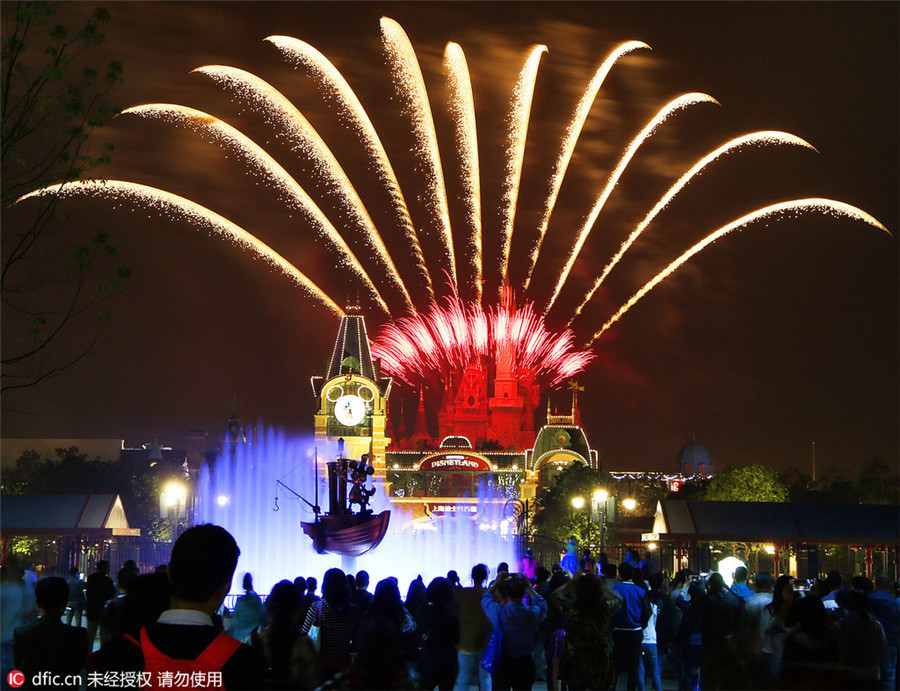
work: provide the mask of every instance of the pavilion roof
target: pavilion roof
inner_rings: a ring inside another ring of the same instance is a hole
[[[0,501],[0,530],[7,535],[78,535],[91,536],[140,535],[139,529],[130,529],[120,496],[116,494],[84,494],[80,495],[4,495]]]
[[[842,544],[875,545],[900,544],[900,505],[844,505],[773,502],[737,502],[682,500],[663,500],[658,503],[653,528],[653,538],[662,541],[803,543],[808,544]]]

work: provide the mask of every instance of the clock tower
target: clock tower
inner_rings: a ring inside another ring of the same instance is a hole
[[[389,440],[385,437],[387,405],[392,379],[381,375],[371,356],[365,322],[357,307],[348,307],[346,315],[342,318],[325,376],[314,376],[311,381],[317,401],[317,411],[315,415],[315,440],[336,443],[342,439],[344,443],[344,456],[358,460],[362,454],[368,454],[378,476],[385,477],[385,447]]]

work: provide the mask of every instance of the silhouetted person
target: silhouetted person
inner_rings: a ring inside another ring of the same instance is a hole
[[[13,636],[15,628],[30,621],[33,610],[33,601],[31,592],[23,580],[24,565],[20,555],[13,554],[8,557],[7,564],[0,568],[0,640],[2,640],[2,659],[0,659],[0,668],[4,675],[10,670],[14,669],[13,648]],[[6,684],[5,677],[0,683]]]
[[[763,648],[768,628],[771,620],[771,614],[768,608],[773,599],[774,578],[766,572],[758,572],[754,578],[755,593],[745,601],[744,621],[743,625],[747,634],[747,643],[745,654],[748,681],[751,688],[762,688],[766,678],[766,664]]]
[[[833,570],[828,573],[824,582],[822,597],[822,602],[825,607],[835,619],[838,619],[844,614],[837,601],[843,585],[843,579],[839,571]]]
[[[138,569],[125,566],[120,569],[117,575],[117,596],[107,601],[102,610],[100,620],[100,641],[101,645],[105,643],[122,632],[121,627],[122,607],[129,588],[138,575]]]
[[[611,562],[607,562],[601,565],[601,575],[606,580],[606,584],[611,588],[621,582],[617,576],[618,572],[617,564]]]
[[[419,673],[419,686],[423,689],[432,689],[436,686],[443,691],[452,689],[457,678],[459,666],[456,646],[460,639],[460,626],[458,617],[452,610],[453,590],[449,580],[440,577],[432,580],[426,590],[426,605],[421,609],[416,621],[420,637],[420,652],[418,661]]]
[[[351,595],[351,602],[357,606],[363,614],[366,612],[371,603],[374,595],[368,590],[370,579],[368,572],[364,570],[360,570],[356,575],[356,589]]]
[[[313,625],[319,626],[320,654],[323,675],[327,679],[349,667],[351,660],[351,646],[355,636],[360,617],[360,610],[349,601],[349,586],[344,572],[336,567],[325,572],[322,587],[322,600],[317,602],[309,609],[301,630],[306,635]]]
[[[168,576],[164,573],[154,572],[155,573],[138,576],[129,587],[123,603],[120,624],[120,633],[129,635],[138,640],[142,628],[148,628],[156,623],[161,614],[169,608],[171,603],[172,591]]]
[[[839,623],[844,654],[843,662],[847,668],[848,680],[854,689],[878,689],[880,684],[880,660],[887,647],[884,632],[880,623],[871,615],[868,596],[862,590],[850,590],[845,601],[847,612],[841,619]]]
[[[882,689],[894,689],[896,685],[896,677],[898,658],[898,639],[900,639],[900,603],[893,595],[893,582],[887,574],[881,573],[875,577],[875,591],[868,596],[871,614],[877,619],[882,626],[886,641],[886,648],[880,660]]]
[[[172,591],[171,606],[160,615],[156,623],[142,629],[137,640],[125,636],[112,640],[97,653],[94,667],[101,686],[106,671],[150,672],[155,683],[159,673],[192,670],[204,672],[208,687],[215,687],[213,680],[219,679],[226,689],[262,689],[262,672],[253,649],[229,636],[219,632],[213,624],[212,616],[221,606],[229,591],[240,551],[232,536],[220,526],[205,524],[190,528],[180,535],[173,548],[168,571]],[[88,687],[93,688],[89,674]]]
[[[301,603],[301,621],[305,621],[309,610],[312,606],[318,602],[319,598],[315,593],[318,586],[317,578],[313,577],[306,577],[306,593],[303,597]]]
[[[682,616],[677,636],[677,647],[681,665],[680,689],[694,689],[699,680],[702,645],[703,616],[706,593],[705,584],[699,580],[689,580],[686,592],[676,600],[676,604],[682,612]]]
[[[797,601],[796,606],[797,628],[785,638],[780,686],[787,689],[828,689],[837,688],[836,664],[841,654],[838,626],[828,614],[819,597],[813,594],[809,594]]]
[[[532,587],[529,581],[520,574],[510,575],[506,572],[501,572],[491,589],[482,596],[482,607],[494,627],[502,630],[502,660],[499,674],[492,674],[492,691],[504,691],[508,689],[530,689],[536,680],[532,654],[539,624],[547,615],[547,603]],[[500,598],[506,598],[506,604],[501,604]]]
[[[62,616],[65,612],[69,594],[68,584],[61,577],[49,577],[38,581],[35,590],[35,602],[44,615],[35,622],[16,628],[14,632],[14,655],[16,668],[25,674],[25,688],[39,688],[40,684],[32,686],[33,677],[43,671],[62,676],[80,674],[85,668],[90,649],[87,632],[83,628],[70,626],[62,622]]]
[[[299,619],[301,599],[291,581],[284,580],[275,585],[266,600],[267,624],[250,633],[248,640],[252,648],[256,651],[263,666],[267,688],[314,689],[321,682],[318,658],[310,638],[299,633]]]
[[[708,594],[703,615],[702,640],[703,649],[701,667],[704,688],[716,689],[721,688],[733,688],[740,679],[734,679],[734,674],[740,670],[738,653],[737,628],[743,617],[744,602],[741,598],[729,591],[720,573],[712,573],[708,579]]]
[[[360,621],[357,636],[357,678],[355,689],[406,689],[411,685],[411,677],[408,672],[403,653],[405,640],[415,640],[415,622],[402,603],[396,578],[386,578],[377,583],[372,602]]]
[[[614,660],[617,674],[624,673],[628,674],[627,689],[637,689],[643,670],[641,660],[641,648],[643,637],[642,629],[646,625],[645,604],[646,590],[632,581],[635,571],[631,563],[627,561],[619,565],[619,576],[622,582],[612,588],[622,599],[623,605],[613,617]]]
[[[583,572],[597,574],[597,567],[596,560],[592,557],[589,549],[584,549],[582,556],[578,565]]]
[[[416,619],[419,611],[425,604],[425,594],[426,588],[421,575],[420,575],[410,583],[404,603],[406,608]]]
[[[740,566],[735,569],[733,576],[733,583],[730,589],[733,594],[739,597],[746,602],[749,598],[753,596],[754,592],[747,584],[748,576],[748,570],[745,566]]]
[[[86,581],[85,592],[86,596],[85,611],[87,622],[87,631],[92,647],[99,628],[102,611],[107,601],[115,597],[117,593],[115,585],[109,575],[110,565],[108,561],[102,560],[97,563],[95,573],[89,575]]]
[[[482,691],[490,691],[491,685],[490,675],[481,665],[481,658],[488,643],[493,628],[481,605],[481,599],[485,592],[484,584],[488,576],[487,567],[483,564],[478,564],[472,568],[471,576],[474,586],[456,590],[455,595],[461,632],[458,647],[458,659],[459,671],[456,683],[456,691],[461,691],[471,685],[475,685]]]
[[[266,614],[260,597],[253,589],[252,575],[245,572],[242,584],[245,593],[237,598],[231,619],[229,634],[238,640],[243,641],[247,635],[257,627],[265,622]]]
[[[82,622],[85,603],[85,581],[79,577],[79,571],[77,567],[72,567],[69,572],[69,577],[66,582],[69,587],[69,596],[67,606],[66,623],[71,624],[74,617],[76,626],[81,626]]]
[[[520,572],[524,574],[533,584],[536,579],[536,575],[537,561],[534,556],[531,548],[527,548],[524,553],[519,563]]]
[[[560,656],[558,674],[560,681],[572,689],[609,689],[615,685],[614,663],[611,650],[610,625],[615,612],[622,606],[622,602],[603,581],[593,573],[579,573],[564,586],[551,595],[551,602],[561,609],[565,617],[565,635]]]

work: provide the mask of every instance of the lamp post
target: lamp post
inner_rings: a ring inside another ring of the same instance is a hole
[[[600,523],[600,552],[605,554],[605,537],[607,514],[607,504],[609,497],[608,491],[602,489],[597,489],[593,494],[591,499],[592,511],[592,521]]]
[[[176,481],[172,481],[165,485],[160,495],[160,517],[167,518],[173,515],[173,542],[178,536],[179,516],[186,513],[187,490],[184,484]]]
[[[585,505],[585,501],[583,497],[579,496],[576,496],[571,499],[571,504],[574,509],[579,512],[583,509]],[[588,537],[589,535],[589,528],[588,530]]]

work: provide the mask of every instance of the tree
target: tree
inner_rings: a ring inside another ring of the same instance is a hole
[[[3,472],[1,488],[3,494],[26,495],[49,494],[120,494],[131,527],[141,528],[142,535],[158,540],[171,540],[173,521],[159,517],[159,501],[163,477],[153,468],[139,469],[128,468],[116,461],[104,461],[99,458],[88,460],[87,455],[79,452],[78,447],[57,448],[53,459],[44,458],[35,450],[25,450],[17,460],[15,469]]]
[[[851,464],[841,464],[819,475],[816,482],[812,482],[810,476],[793,468],[789,468],[782,476],[782,480],[789,486],[790,501],[830,504],[900,504],[900,474],[883,459],[873,459],[859,468],[856,480],[846,474],[846,468]]]
[[[104,103],[103,96],[122,79],[122,64],[113,61],[102,71],[83,63],[85,53],[105,41],[99,26],[110,18],[106,9],[98,8],[79,30],[73,33],[57,21],[56,5],[43,2],[18,2],[11,18],[4,17],[0,90],[2,133],[0,140],[0,201],[5,209],[23,195],[37,189],[75,180],[92,168],[107,163],[112,147],[107,145],[99,156],[88,150],[93,134],[117,111]],[[93,350],[110,315],[98,307],[120,289],[121,281],[128,277],[128,269],[109,269],[107,260],[117,253],[106,230],[96,231],[90,239],[71,237],[57,214],[56,194],[30,200],[16,211],[16,221],[12,230],[4,223],[0,283],[4,312],[4,334],[0,390],[30,387],[76,363]]]
[[[604,484],[602,474],[584,465],[577,463],[565,468],[555,479],[552,485],[541,492],[535,501],[535,513],[533,524],[539,534],[565,541],[569,535],[575,535],[581,544],[599,543],[600,539],[599,526],[590,523],[590,498],[595,490]],[[572,497],[580,496],[585,499],[585,507],[577,510],[571,505]]]
[[[857,483],[857,494],[861,503],[872,504],[900,504],[900,475],[895,467],[891,467],[884,459],[873,459],[860,469]]]
[[[763,466],[753,465],[744,467],[732,466],[714,476],[705,491],[700,495],[700,499],[710,501],[776,502],[786,501],[788,497],[788,489],[773,470]]]
[[[67,448],[56,448],[54,459],[46,459],[34,450],[27,450],[17,459],[15,469],[3,473],[2,486],[3,494],[86,494],[119,493],[119,489],[125,485],[119,463],[102,461],[98,458],[89,461],[86,454],[79,453],[79,449],[75,446]]]

